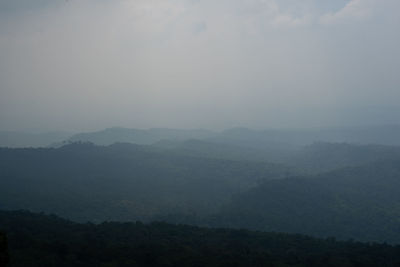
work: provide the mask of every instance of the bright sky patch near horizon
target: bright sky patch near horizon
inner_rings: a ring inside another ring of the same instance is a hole
[[[0,130],[20,130],[33,129],[54,130],[91,130],[114,126],[138,128],[157,127],[196,128],[211,128],[218,129],[239,126],[262,128],[273,127],[299,127],[341,125],[390,124],[399,123],[400,100],[400,21],[398,0],[220,0],[52,0],[0,0]]]

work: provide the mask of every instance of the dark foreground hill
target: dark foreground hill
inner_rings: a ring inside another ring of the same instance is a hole
[[[6,266],[9,260],[8,250],[8,246],[6,236],[4,233],[0,232],[0,267]]]
[[[332,239],[317,239],[306,236],[274,233],[253,232],[244,230],[212,229],[162,223],[143,224],[138,222],[134,223],[120,223],[114,222],[98,224],[79,224],[64,220],[57,217],[25,212],[8,212],[0,211],[0,228],[8,234],[10,261],[9,267],[51,267],[132,266],[278,266],[337,266],[343,267],[358,266],[362,267],[375,266],[400,266],[400,247],[383,244],[370,244],[355,242],[339,242]]]
[[[353,238],[357,240],[400,243],[400,161],[389,161],[377,162],[357,167],[350,167],[309,177],[297,177],[266,181],[257,187],[236,196],[218,215],[213,218],[215,224],[219,226],[254,229],[265,231],[277,231],[299,233],[322,237],[332,236],[343,239]]]

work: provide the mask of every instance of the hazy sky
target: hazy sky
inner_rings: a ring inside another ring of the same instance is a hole
[[[223,128],[237,126],[262,128],[391,123],[400,123],[400,0],[69,0],[0,0],[0,130],[42,129],[47,130],[92,130],[113,126],[136,127]]]

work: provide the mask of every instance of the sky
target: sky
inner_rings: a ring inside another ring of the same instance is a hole
[[[0,130],[86,131],[115,126],[134,128],[148,128],[152,127],[221,129],[239,126],[257,128],[308,127],[388,124],[400,124],[400,98],[400,1],[394,0],[105,0],[0,0]]]

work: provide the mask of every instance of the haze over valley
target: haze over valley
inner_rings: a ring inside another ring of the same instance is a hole
[[[66,266],[341,266],[400,266],[400,74],[399,2],[395,0],[340,0],[336,1],[298,0],[201,0],[67,0],[0,0],[0,266]]]

